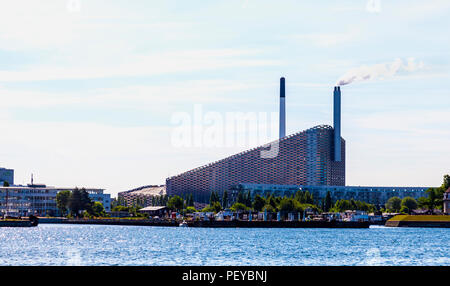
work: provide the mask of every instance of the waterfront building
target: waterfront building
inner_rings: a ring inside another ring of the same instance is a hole
[[[444,206],[443,205],[444,213],[445,214],[450,215],[450,187],[449,187],[444,194],[443,202]]]
[[[0,186],[3,186],[5,182],[9,184],[10,185],[14,185],[14,170],[12,169],[0,168]]]
[[[345,165],[346,158],[345,141],[341,136],[341,91],[339,86],[334,88],[333,97],[333,126],[320,125],[285,137],[285,78],[280,78],[280,134],[279,139],[268,144],[248,150],[168,178],[166,180],[167,194],[185,196],[192,193],[196,202],[208,202],[211,192],[235,191],[241,189],[245,189],[257,193],[265,188],[270,192],[281,192],[290,194],[299,190],[308,189],[316,199],[323,199],[329,190],[333,200],[352,199],[359,200],[378,205],[384,205],[389,198],[393,196],[405,197],[410,196],[417,199],[425,195],[425,187],[377,187],[345,186]],[[273,151],[274,156],[265,156],[268,150]]]
[[[247,193],[250,192],[252,196],[259,195],[264,196],[272,194],[275,196],[290,196],[294,194],[298,191],[307,191],[313,195],[314,199],[321,201],[326,197],[327,192],[330,192],[330,195],[333,202],[343,199],[348,200],[352,199],[361,201],[380,206],[384,206],[388,199],[395,196],[402,198],[409,196],[416,199],[427,196],[425,192],[429,187],[388,187],[366,186],[335,186],[299,185],[286,185],[264,184],[239,184],[232,187],[230,197],[234,199],[239,191]]]
[[[127,206],[135,206],[140,205],[138,206],[144,207],[151,206],[154,198],[158,196],[162,196],[166,194],[166,187],[163,185],[147,185],[149,186],[144,186],[136,188],[131,190],[120,192],[118,194],[118,200],[119,204]]]
[[[35,184],[25,186],[16,185],[7,187],[0,186],[0,213],[21,216],[27,216],[32,214],[40,216],[44,216],[48,215],[53,216],[57,216],[61,214],[57,207],[56,198],[57,193],[61,191],[72,191],[76,188],[59,188]],[[84,188],[88,193],[90,198],[94,201],[101,202],[108,213],[111,209],[111,203],[110,194],[104,194],[104,189],[88,188]]]
[[[144,208],[139,209],[139,212],[147,214],[150,216],[154,216],[163,217],[169,214],[169,208],[165,206],[149,206]]]
[[[111,210],[111,195],[109,194],[104,193],[104,189],[90,188],[85,188],[85,189],[88,193],[90,198],[95,202],[101,202],[105,210],[105,212],[110,212]],[[68,190],[72,190],[74,189],[70,189]]]
[[[177,195],[184,196],[192,192],[195,201],[203,202],[207,201],[211,192],[223,192],[230,189],[234,185],[245,183],[306,185],[328,185],[345,186],[345,141],[341,136],[341,92],[340,87],[335,87],[333,94],[333,127],[328,125],[321,125],[286,136],[285,78],[280,78],[280,104],[279,139],[269,143],[194,169],[166,179],[166,186],[168,195]]]
[[[260,155],[269,147],[265,145],[255,148],[169,178],[166,181],[168,195],[178,195],[182,196],[193,192],[195,201],[207,201],[212,191],[222,192],[229,189],[235,185],[243,183],[276,184],[305,185],[345,185],[345,140],[341,138],[341,162],[334,161],[333,145],[334,141],[334,131],[332,127],[327,125],[323,125],[299,132],[270,143],[270,146],[278,146],[278,154],[272,158],[266,158]]]

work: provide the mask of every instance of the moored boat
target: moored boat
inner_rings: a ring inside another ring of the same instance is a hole
[[[31,215],[28,220],[20,218],[13,218],[11,217],[3,219],[0,219],[0,227],[33,227],[38,225],[38,218],[34,216]]]

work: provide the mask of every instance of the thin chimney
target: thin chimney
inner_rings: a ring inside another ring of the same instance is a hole
[[[283,77],[281,78],[280,79],[280,108],[279,133],[279,137],[280,139],[286,136],[286,120],[285,101],[285,78]]]
[[[341,87],[338,86],[334,87],[334,112],[333,116],[334,132],[334,161],[339,162],[341,161],[341,93],[340,88]]]

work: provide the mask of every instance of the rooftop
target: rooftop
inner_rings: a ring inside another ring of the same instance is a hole
[[[138,210],[141,211],[155,211],[167,208],[166,206],[150,206],[146,207]]]
[[[166,193],[166,189],[165,185],[161,185],[159,186],[156,185],[152,186],[145,186],[141,187],[131,190],[123,192],[121,192],[118,194],[123,193],[121,194],[127,193],[131,193],[135,195],[152,196],[158,196],[165,195]]]

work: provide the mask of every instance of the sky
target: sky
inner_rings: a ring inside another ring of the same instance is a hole
[[[15,169],[15,184],[28,184],[33,172],[34,182],[61,187],[89,187],[104,188],[113,195],[143,185],[164,184],[167,177],[225,157],[268,141],[260,136],[246,145],[215,146],[204,143],[178,146],[172,138],[180,126],[177,115],[190,117],[193,126],[196,112],[209,113],[223,119],[228,114],[244,113],[277,114],[279,106],[279,77],[286,77],[287,135],[321,124],[332,124],[332,87],[341,82],[349,83],[342,86],[342,135],[346,142],[346,185],[402,186],[440,186],[444,174],[450,173],[450,94],[450,1],[406,1],[366,0],[332,1],[260,0],[192,1],[103,1],[91,0],[1,1],[0,12],[0,167]],[[276,119],[256,125],[258,130],[270,130],[269,139],[277,139]],[[234,131],[224,131],[225,138],[236,135]],[[208,121],[198,125],[208,127]]]

